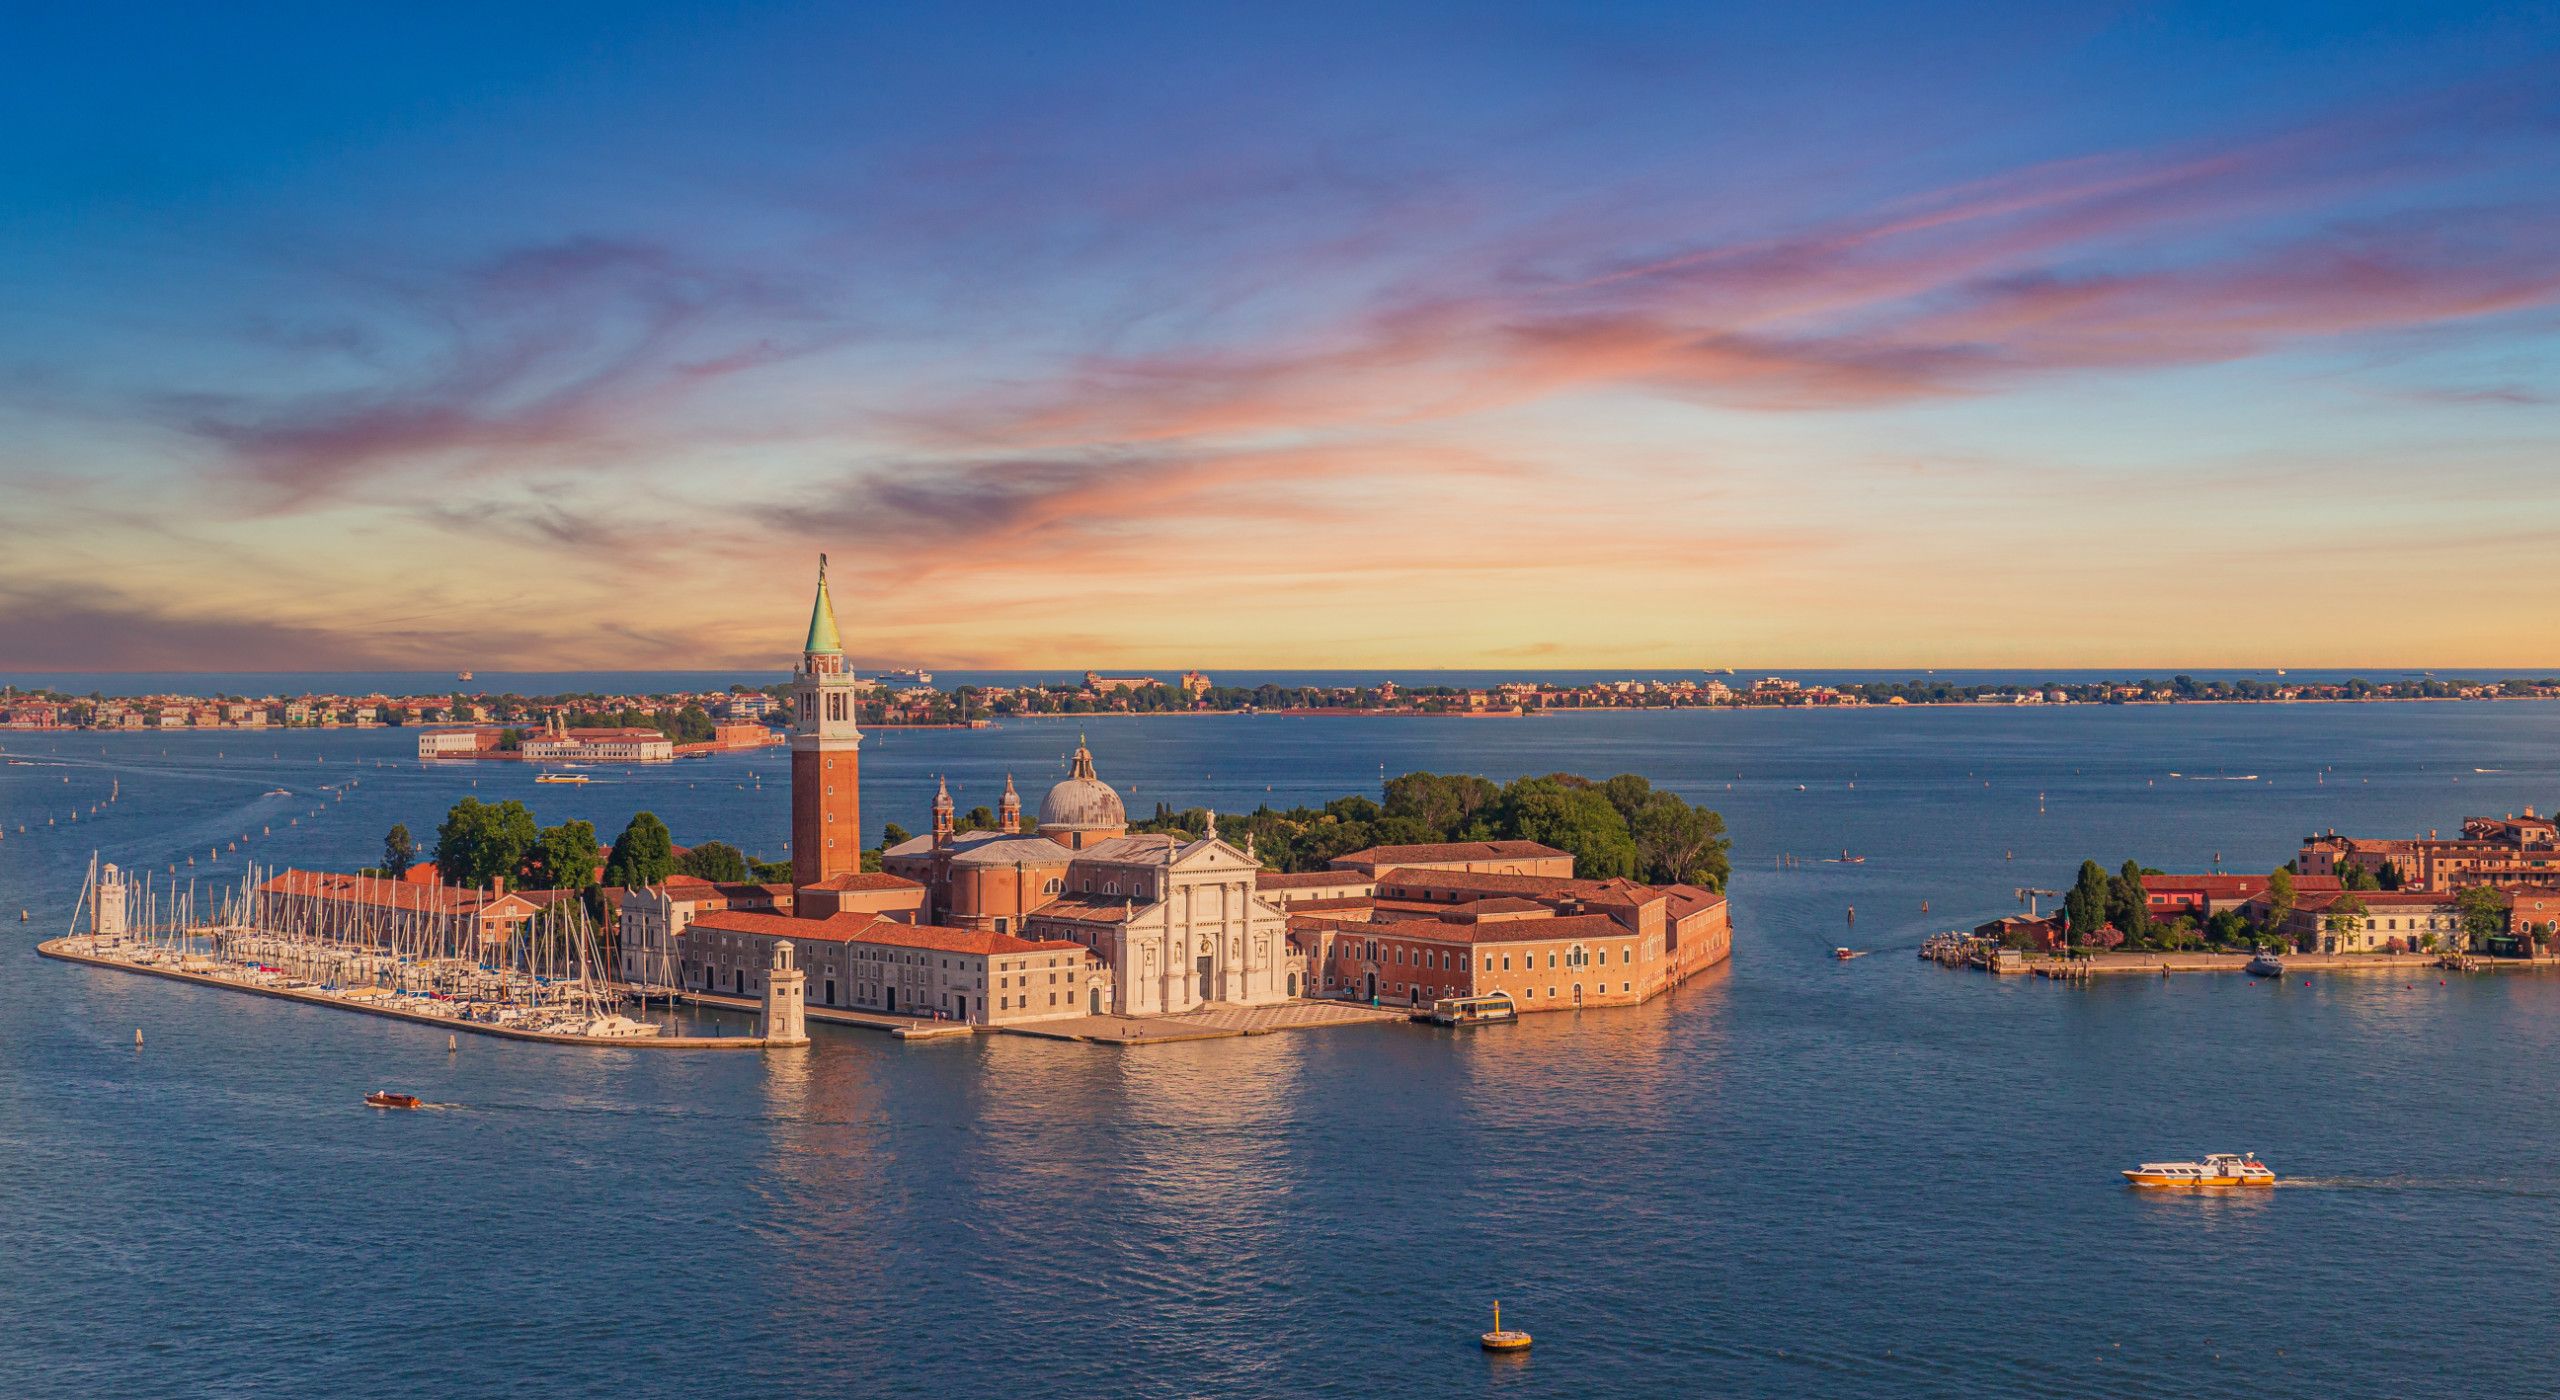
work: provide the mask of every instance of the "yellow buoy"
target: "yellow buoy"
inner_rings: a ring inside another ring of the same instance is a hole
[[[1521,1331],[1502,1329],[1499,1304],[1497,1299],[1493,1306],[1493,1329],[1480,1335],[1480,1342],[1485,1351],[1508,1352],[1525,1350],[1532,1344],[1530,1335]]]

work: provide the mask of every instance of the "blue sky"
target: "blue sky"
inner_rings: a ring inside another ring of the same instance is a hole
[[[2560,19],[2547,6],[903,7],[138,8],[0,18],[0,356],[0,667],[745,664],[788,650],[816,551],[835,557],[858,657],[948,665],[2057,664],[2534,664],[2551,644],[2534,597],[2481,581],[2547,574],[2560,394]]]

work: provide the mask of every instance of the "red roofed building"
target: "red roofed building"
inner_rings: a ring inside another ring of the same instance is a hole
[[[622,981],[647,988],[681,986],[679,936],[698,916],[733,910],[762,913],[791,913],[795,895],[788,885],[713,881],[675,873],[660,884],[616,892],[619,914],[617,969]]]
[[[809,1005],[997,1025],[1092,1014],[1110,1001],[1109,973],[1091,951],[1077,944],[890,920],[854,912],[813,919],[727,910],[699,916],[680,934],[680,978],[687,989],[741,997],[760,996],[779,941],[791,941],[807,983]]]
[[[2166,922],[2186,914],[2201,923],[2224,910],[2236,911],[2262,895],[2269,885],[2269,875],[2186,875],[2147,874],[2143,881],[2149,914],[2153,919]],[[2298,895],[2337,891],[2342,885],[2335,875],[2298,875],[2293,877]]]
[[[253,923],[266,931],[388,947],[397,943],[424,946],[503,945],[543,907],[523,894],[369,876],[287,869],[257,887]]]
[[[1334,868],[1372,874],[1391,868],[1566,877],[1573,875],[1572,855],[1530,840],[1475,841],[1370,847],[1335,857],[1329,862]]]

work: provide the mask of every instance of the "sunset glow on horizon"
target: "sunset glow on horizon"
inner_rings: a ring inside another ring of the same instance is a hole
[[[23,77],[0,94],[0,670],[745,668],[780,663],[798,643],[819,551],[860,667],[2534,666],[2555,660],[2545,589],[2560,510],[2560,15],[2529,9],[2061,5],[1789,8],[752,8],[716,21],[657,6],[18,15],[0,25]]]

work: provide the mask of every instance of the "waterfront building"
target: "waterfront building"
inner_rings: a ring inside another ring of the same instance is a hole
[[[627,727],[567,728],[556,713],[542,735],[524,738],[518,749],[522,760],[540,762],[672,762],[676,756],[673,742],[654,729]]]
[[[615,971],[622,981],[639,986],[666,987],[681,985],[680,934],[703,914],[733,910],[763,913],[792,912],[795,894],[788,885],[735,882],[715,882],[675,873],[658,884],[615,892],[619,916]]]
[[[502,730],[489,727],[434,728],[421,732],[417,741],[417,757],[422,760],[471,758],[496,750],[500,742]]]
[[[2264,895],[2270,880],[2269,875],[2181,874],[2145,874],[2143,881],[2148,911],[2153,919],[2166,923],[2184,915],[2201,924],[2220,912],[2241,910]],[[2301,874],[2293,877],[2298,897],[2340,890],[2342,882],[2332,874]]]
[[[2328,891],[2303,895],[2278,929],[2295,938],[2296,946],[2325,953],[2347,953],[2459,949],[2468,945],[2455,893],[2403,889],[2396,891]],[[2329,926],[2337,905],[2352,897],[2363,909],[2343,931]]]
[[[1301,903],[1290,915],[1291,936],[1318,993],[1417,1005],[1443,997],[1509,992],[1524,1012],[1639,1003],[1730,957],[1730,915],[1725,896],[1698,887],[1488,872],[1389,869],[1379,874],[1374,897]]]
[[[1089,950],[1074,944],[895,921],[851,912],[816,919],[725,910],[700,916],[681,934],[680,984],[691,990],[741,997],[761,997],[780,943],[793,944],[811,1005],[997,1025],[1097,1014],[1111,1003],[1108,972]]]
[[[2333,830],[2305,838],[2295,864],[2305,874],[2336,875],[2349,866],[2379,877],[2386,867],[2397,871],[2401,887],[2442,892],[2477,884],[2503,887],[2560,883],[2560,834],[2552,819],[2527,808],[2520,814],[2466,819],[2459,837],[2445,838],[2434,831],[2408,839],[2382,839],[2341,836]]]

